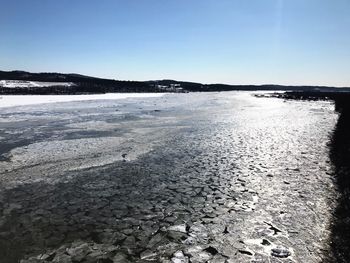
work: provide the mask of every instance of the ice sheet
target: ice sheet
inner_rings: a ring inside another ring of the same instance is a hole
[[[109,93],[107,94],[80,95],[4,95],[0,96],[0,108],[5,107],[19,106],[28,105],[48,103],[65,102],[76,101],[99,100],[110,100],[130,98],[136,98],[157,97],[161,97],[166,93]]]

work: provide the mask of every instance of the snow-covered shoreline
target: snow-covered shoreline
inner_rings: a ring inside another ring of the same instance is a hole
[[[35,88],[42,87],[40,88],[47,87],[60,86],[65,87],[69,87],[77,85],[71,82],[49,82],[35,81],[15,80],[0,80],[0,87],[9,88]]]
[[[113,100],[131,98],[136,98],[159,97],[165,95],[165,93],[109,93],[105,94],[80,95],[0,95],[0,108],[18,106],[30,105],[50,103],[65,102],[79,101],[100,100]]]

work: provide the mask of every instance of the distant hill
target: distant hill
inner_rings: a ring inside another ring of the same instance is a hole
[[[293,86],[271,85],[238,85],[216,84],[205,84],[173,80],[134,81],[125,81],[99,78],[77,74],[49,73],[33,73],[22,71],[0,71],[0,94],[81,94],[100,93],[123,92],[195,92],[204,91],[208,92],[217,91],[231,91],[235,90],[258,91],[275,91],[279,90],[286,91],[325,91],[329,92],[338,91],[350,91],[350,88],[341,88],[313,86]]]
[[[75,94],[98,93],[123,92],[157,92],[158,90],[145,82],[133,81],[122,81],[98,78],[76,74],[48,73],[33,73],[21,71],[0,71],[0,80],[11,80],[32,81],[36,81],[36,84],[40,84],[40,82],[46,82],[57,83],[61,82],[72,83],[75,85],[65,86],[59,85],[43,86],[37,85],[37,87],[29,87],[25,88],[22,84],[21,87],[0,87],[0,94]]]

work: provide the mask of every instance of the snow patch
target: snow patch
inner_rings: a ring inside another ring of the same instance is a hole
[[[30,166],[45,165],[49,166],[53,164],[61,170],[77,170],[94,167],[102,166],[123,160],[131,161],[135,159],[140,155],[148,152],[152,149],[150,144],[139,144],[137,148],[131,148],[128,143],[128,138],[122,137],[100,137],[96,138],[85,138],[70,140],[59,140],[39,142],[16,148],[13,149],[4,156],[10,158],[10,163],[4,162],[0,162],[0,170],[4,171],[8,170],[9,171],[25,166]],[[127,159],[123,158],[123,152],[129,157]]]
[[[13,80],[0,80],[0,87],[7,88],[30,88],[49,87],[56,86],[69,87],[77,85],[71,82],[49,82],[33,81]]]

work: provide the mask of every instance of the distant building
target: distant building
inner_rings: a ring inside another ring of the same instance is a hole
[[[155,87],[160,90],[162,91],[171,92],[183,92],[183,87],[182,89],[181,84],[177,84],[163,85],[156,84]]]

